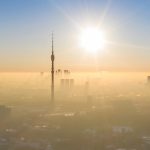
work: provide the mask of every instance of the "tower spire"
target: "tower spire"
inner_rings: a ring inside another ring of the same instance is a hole
[[[54,58],[55,60],[54,51],[53,38],[53,31],[52,34],[52,47],[51,60],[51,99],[52,105],[54,102]]]
[[[54,53],[53,48],[54,48],[53,43],[53,31],[52,34],[52,55]]]

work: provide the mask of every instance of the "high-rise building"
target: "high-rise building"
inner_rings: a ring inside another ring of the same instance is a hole
[[[73,88],[74,84],[74,79],[70,79],[68,78],[66,79],[60,79],[61,87],[63,89],[69,88]]]

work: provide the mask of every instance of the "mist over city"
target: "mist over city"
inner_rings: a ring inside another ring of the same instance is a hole
[[[56,149],[60,150],[81,149],[118,149],[123,147],[127,149],[149,149],[150,122],[149,117],[150,113],[149,108],[150,104],[149,99],[150,81],[148,77],[147,78],[148,73],[128,73],[110,72],[88,73],[65,73],[63,72],[55,73],[55,101],[53,106],[50,99],[51,95],[50,93],[51,89],[50,73],[38,72],[40,73],[1,73],[0,77],[1,89],[0,91],[1,95],[0,115],[1,119],[0,132],[1,141],[0,146],[1,149],[19,150],[20,149],[27,150],[31,149],[46,150]]]

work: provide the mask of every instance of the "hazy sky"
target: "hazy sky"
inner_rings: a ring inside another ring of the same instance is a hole
[[[65,69],[89,71],[90,70],[134,70],[150,70],[150,0],[0,0],[0,71],[46,71],[50,70],[51,35],[51,31],[54,31],[56,63],[56,67]],[[98,25],[101,30],[105,31],[107,43],[104,49],[99,51],[97,54],[92,54],[87,52],[79,47],[79,40],[80,28],[84,28],[86,26],[97,26]]]

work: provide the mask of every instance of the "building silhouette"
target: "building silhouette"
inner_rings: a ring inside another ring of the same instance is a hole
[[[147,83],[150,84],[150,76],[147,76]]]

